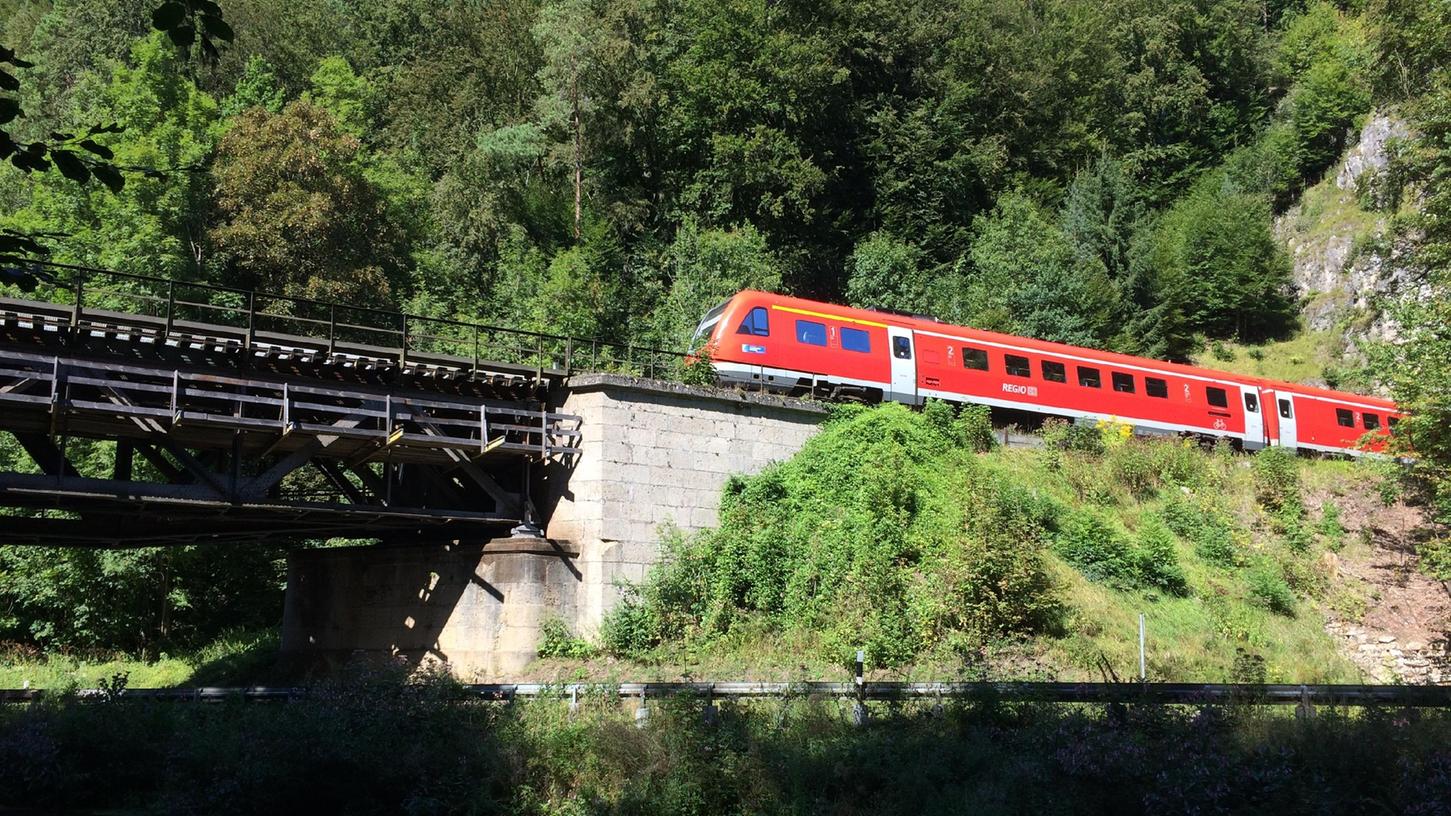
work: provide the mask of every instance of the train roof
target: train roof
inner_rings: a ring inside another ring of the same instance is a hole
[[[1251,384],[1270,389],[1378,406],[1387,409],[1396,409],[1395,403],[1387,398],[1359,394],[1241,374],[1055,342],[956,325],[927,317],[846,306],[756,290],[743,290],[735,297],[748,296],[764,298],[774,303],[807,311],[829,309],[831,314],[872,323],[889,324],[924,332],[943,334],[965,333],[988,342],[1010,344],[1049,353],[1089,355],[1105,363],[1156,369],[1172,373]]]

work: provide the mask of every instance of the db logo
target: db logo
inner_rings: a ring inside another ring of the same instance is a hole
[[[1227,424],[1224,419],[1220,418],[1214,421],[1213,426],[1216,430],[1227,430]]]

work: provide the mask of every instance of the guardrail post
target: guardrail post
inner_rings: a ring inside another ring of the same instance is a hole
[[[477,324],[472,324],[473,338],[473,362],[472,373],[474,378],[477,379],[479,366],[479,353],[480,349],[479,342],[479,328]]]
[[[572,374],[572,355],[573,337],[566,337],[564,364],[563,369],[567,375]]]
[[[328,339],[329,341],[328,352],[330,356],[335,353],[336,341],[336,303],[329,303],[329,334]]]
[[[868,718],[868,712],[865,705],[864,663],[865,651],[860,649],[856,652],[854,684],[855,682],[856,699],[853,705],[852,714],[853,725],[858,727],[866,725]]]
[[[639,704],[634,714],[635,725],[639,729],[643,729],[648,726],[650,715],[650,711],[647,705],[646,699],[645,684],[641,685]]]
[[[406,313],[401,314],[402,333],[400,357],[399,363],[401,367],[405,367],[407,363],[408,337],[408,317]]]
[[[719,711],[714,702],[714,684],[712,683],[707,687],[705,704],[702,714],[703,723],[708,726],[715,726],[719,720]]]
[[[1303,684],[1300,688],[1300,698],[1296,708],[1295,716],[1299,719],[1313,719],[1315,716],[1315,709],[1311,699],[1309,688]]]

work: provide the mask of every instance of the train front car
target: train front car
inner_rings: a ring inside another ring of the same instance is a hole
[[[708,334],[711,359],[720,383],[794,394],[840,399],[916,401],[914,372],[911,333],[890,316],[755,291],[743,291],[722,305]]]

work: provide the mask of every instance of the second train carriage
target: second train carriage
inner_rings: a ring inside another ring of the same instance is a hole
[[[721,382],[779,391],[816,393],[918,404],[929,397],[1083,421],[1112,420],[1130,423],[1138,433],[1188,433],[1234,439],[1250,450],[1272,445],[1354,455],[1383,448],[1384,442],[1362,443],[1389,432],[1401,417],[1392,401],[945,324],[931,319],[846,307],[755,291],[744,291],[709,311],[698,327],[692,347],[708,349]]]

